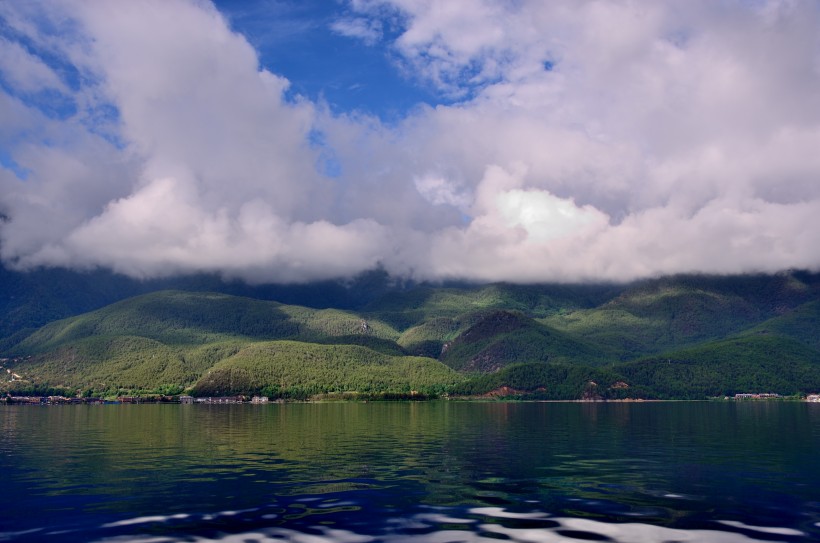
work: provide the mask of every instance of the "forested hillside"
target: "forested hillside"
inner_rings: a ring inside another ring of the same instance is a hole
[[[206,274],[140,281],[105,270],[78,272],[61,269],[37,269],[23,272],[13,271],[0,264],[0,339],[24,331],[30,331],[53,321],[91,311],[134,296],[162,290],[179,290],[195,292],[215,292],[317,308],[337,308],[346,309],[359,308],[387,292],[402,288],[402,284],[390,279],[383,271],[377,270],[362,274],[350,280],[326,281],[301,285],[285,285],[275,284],[251,285]]]
[[[139,283],[103,273],[87,275],[62,272],[72,288],[49,283],[62,278],[56,271],[26,276],[3,270],[6,313],[0,351],[8,380],[1,385],[7,391],[35,391],[61,387],[75,394],[191,393],[205,395],[263,392],[274,397],[303,398],[322,393],[362,393],[496,395],[550,399],[607,398],[700,398],[745,392],[803,393],[820,391],[820,277],[807,273],[727,277],[690,276],[668,277],[625,285],[400,285],[377,271],[345,284],[328,282],[319,285],[250,287],[203,277],[174,280],[182,289],[130,294],[168,285],[162,282]],[[312,304],[283,303],[300,298]],[[94,304],[100,309],[82,312]],[[280,301],[271,300],[280,291]]]

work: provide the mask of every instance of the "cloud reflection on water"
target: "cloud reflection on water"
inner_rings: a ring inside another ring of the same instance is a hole
[[[555,543],[576,540],[628,543],[648,543],[664,541],[721,543],[786,542],[810,540],[809,534],[790,528],[755,526],[735,521],[713,521],[714,529],[683,529],[640,523],[614,523],[584,518],[554,517],[540,511],[518,512],[496,507],[482,507],[463,510],[453,508],[427,507],[421,512],[405,517],[369,518],[365,524],[355,517],[356,511],[350,519],[338,518],[328,521],[339,527],[323,525],[321,520],[315,519],[303,526],[292,526],[275,515],[259,514],[260,509],[252,511],[226,511],[210,514],[178,514],[166,516],[138,517],[101,525],[98,542],[165,543],[175,541],[239,543],[261,543],[286,541],[298,543],[419,543],[494,542],[500,539],[524,543]],[[132,528],[139,525],[141,529],[133,533],[110,533],[111,529]],[[344,520],[353,520],[358,529],[348,529]],[[262,519],[279,526],[260,526]]]

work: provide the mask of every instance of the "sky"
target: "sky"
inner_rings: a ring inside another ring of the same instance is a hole
[[[722,274],[820,268],[820,3],[813,0],[248,0],[0,0],[0,260],[10,268],[65,267],[80,270],[103,268],[141,279],[204,272],[252,282],[299,282],[348,277],[378,267],[405,279],[535,282],[620,281],[678,273]]]

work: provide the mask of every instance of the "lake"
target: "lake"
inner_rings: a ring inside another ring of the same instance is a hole
[[[557,541],[679,542],[820,541],[820,404],[789,402],[548,403],[481,403],[437,401],[432,402],[223,405],[0,406],[2,490],[0,497],[0,541],[61,541],[400,542]]]

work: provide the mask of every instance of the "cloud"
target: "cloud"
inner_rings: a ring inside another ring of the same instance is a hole
[[[262,281],[271,278],[270,270],[275,269],[277,280],[298,282],[329,277],[348,276],[378,265],[378,249],[384,245],[384,228],[372,221],[360,220],[340,226],[323,221],[287,223],[278,216],[267,203],[259,199],[246,202],[235,212],[226,207],[209,211],[201,200],[196,185],[171,178],[154,180],[131,195],[110,203],[103,212],[73,231],[58,244],[48,245],[23,260],[24,265],[68,265],[80,268],[103,266],[141,278],[207,271]]]
[[[335,16],[330,31],[385,48],[396,67],[413,81],[436,88],[442,103],[418,106],[388,124],[357,110],[339,114],[292,92],[289,80],[260,64],[259,55],[210,2],[181,0],[131,2],[55,0],[38,4],[3,4],[0,10],[8,36],[0,37],[0,210],[9,220],[0,226],[0,256],[11,266],[106,267],[141,278],[205,270],[254,281],[302,281],[351,275],[378,265],[395,274],[423,279],[462,278],[484,281],[623,280],[664,273],[769,271],[820,264],[820,11],[811,1],[716,2],[691,0],[656,3],[554,1],[356,0]],[[54,92],[72,105],[54,112]]]
[[[437,174],[430,173],[419,177],[414,178],[414,185],[419,194],[434,205],[449,205],[461,209],[467,208],[469,201],[469,196],[463,192],[456,184]]]
[[[333,22],[330,27],[334,32],[342,36],[360,39],[367,45],[375,45],[382,37],[382,31],[380,22],[360,17],[355,18],[345,18],[339,19]]]
[[[4,75],[3,79],[11,86],[23,92],[36,92],[49,89],[66,92],[67,88],[54,71],[38,58],[30,54],[18,43],[0,37],[0,72]]]
[[[541,241],[545,241],[572,236],[596,223],[604,224],[608,221],[608,217],[591,206],[578,207],[571,201],[558,198],[545,191],[518,189],[496,195],[498,210],[505,221],[505,226],[509,228],[520,227],[525,229],[529,237]]]

